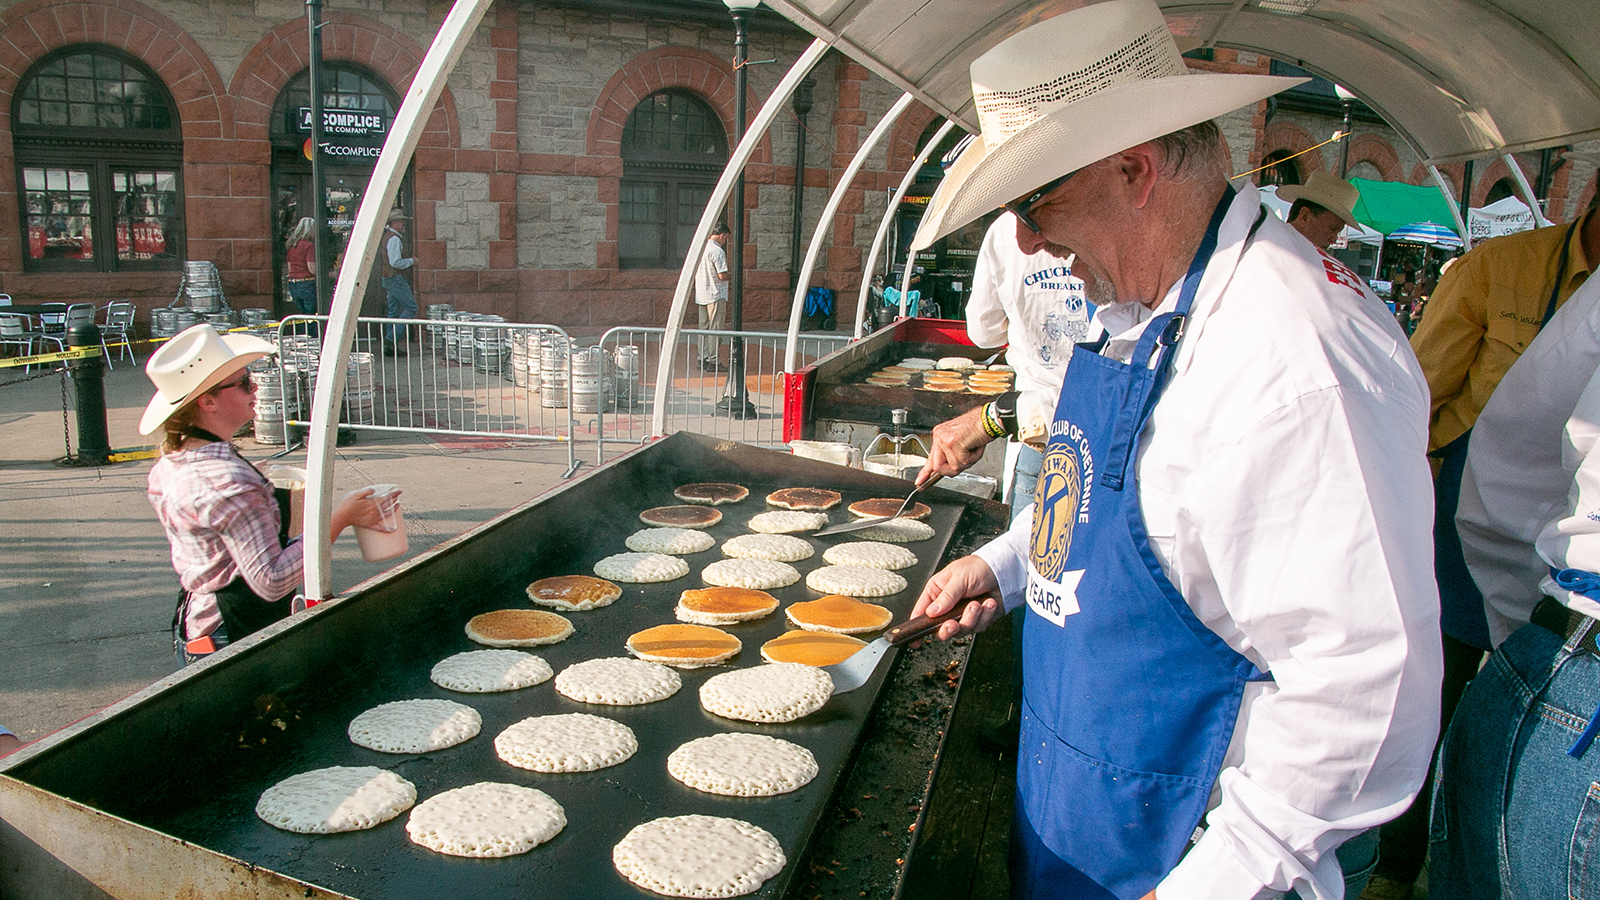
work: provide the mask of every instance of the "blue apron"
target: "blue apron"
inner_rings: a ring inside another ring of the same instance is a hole
[[[1154,888],[1185,852],[1204,813],[1233,731],[1246,681],[1262,676],[1252,664],[1201,623],[1165,575],[1148,541],[1133,470],[1140,432],[1160,396],[1202,275],[1217,245],[1219,227],[1235,193],[1230,189],[1220,202],[1181,288],[1176,310],[1149,322],[1128,365],[1097,354],[1098,347],[1079,345],[1066,372],[1038,483],[1026,598],[1030,611],[1024,637],[1024,699],[1018,766],[1018,801],[1012,853],[1013,893],[1017,898],[1139,898]]]

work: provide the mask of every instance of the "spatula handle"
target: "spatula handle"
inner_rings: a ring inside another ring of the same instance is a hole
[[[917,616],[891,629],[883,636],[892,647],[911,641],[932,631],[945,621],[962,613],[973,600],[969,600],[935,617]]]

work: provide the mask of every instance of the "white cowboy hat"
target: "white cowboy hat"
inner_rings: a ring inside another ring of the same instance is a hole
[[[1110,0],[1072,10],[1031,26],[996,45],[972,62],[971,77],[981,136],[952,167],[923,218],[928,243],[1058,177],[1126,149],[1261,100],[1308,79],[1238,74],[1190,73],[1158,7],[1152,0]]]
[[[1292,203],[1298,200],[1304,200],[1318,205],[1336,214],[1349,225],[1357,228],[1361,227],[1354,215],[1354,206],[1360,199],[1360,190],[1346,180],[1318,170],[1313,172],[1303,185],[1285,185],[1278,188],[1276,193],[1281,200]]]
[[[201,324],[186,329],[164,343],[149,359],[146,366],[147,375],[157,389],[142,418],[139,429],[141,434],[151,434],[183,406],[256,360],[277,352],[272,344],[257,337],[241,334],[220,335],[210,324]]]

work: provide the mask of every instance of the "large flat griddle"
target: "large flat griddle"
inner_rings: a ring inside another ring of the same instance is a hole
[[[773,833],[783,845],[790,864],[755,896],[782,896],[849,760],[892,660],[886,658],[870,683],[794,724],[762,725],[720,719],[699,709],[698,688],[711,674],[761,663],[759,645],[789,629],[780,611],[765,620],[726,627],[744,642],[743,652],[723,667],[680,671],[685,687],[668,701],[633,707],[590,706],[563,699],[550,684],[503,694],[462,695],[436,687],[427,676],[433,663],[453,653],[478,648],[462,632],[470,616],[493,609],[528,606],[523,589],[535,577],[592,572],[594,562],[624,548],[644,508],[675,503],[672,487],[693,481],[734,481],[751,487],[750,499],[723,507],[724,521],[708,531],[720,543],[742,532],[771,489],[793,486],[833,487],[846,497],[830,516],[844,522],[851,500],[902,493],[906,482],[684,433],[651,445],[364,585],[349,598],[275,629],[116,712],[75,727],[4,774],[152,830],[321,888],[359,898],[651,896],[615,874],[610,849],[632,826],[656,817],[695,813],[743,818]],[[488,861],[448,857],[409,844],[403,815],[368,832],[302,837],[264,825],[252,812],[259,792],[288,775],[327,765],[374,765],[390,769],[418,786],[419,798],[481,780],[536,786],[563,803],[569,824],[557,838],[525,855]],[[807,746],[817,758],[822,774],[804,789],[774,798],[722,798],[688,789],[666,774],[666,756],[685,741],[724,730],[769,734]],[[545,776],[498,761],[493,736],[526,716],[576,711],[609,716],[635,729],[641,750],[620,766],[586,774]],[[485,719],[482,734],[458,747],[419,756],[394,756],[354,746],[344,735],[350,718],[378,703],[411,698],[449,698],[475,707]],[[624,641],[631,632],[670,621],[681,590],[701,586],[699,570],[722,555],[715,549],[689,557],[691,576],[659,585],[624,585],[624,597],[606,609],[569,614],[577,633],[562,644],[534,649],[558,670],[584,659],[625,655]],[[935,538],[909,545],[919,556],[907,591],[881,601],[903,619],[964,519],[993,517],[990,504],[937,490],[928,501]],[[859,535],[810,539],[818,553],[800,564],[801,583],[773,591],[783,606],[819,595],[804,587],[803,574],[824,564],[821,550]]]

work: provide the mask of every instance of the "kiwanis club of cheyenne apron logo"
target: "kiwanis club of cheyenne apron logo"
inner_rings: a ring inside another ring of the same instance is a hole
[[[1032,564],[1039,576],[1053,582],[1060,582],[1070,548],[1073,529],[1083,506],[1085,484],[1083,463],[1076,440],[1066,440],[1049,443],[1039,476],[1032,535]]]

